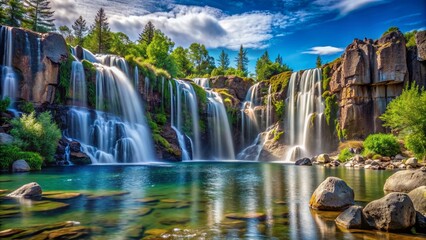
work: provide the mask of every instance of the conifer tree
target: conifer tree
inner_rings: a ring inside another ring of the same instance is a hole
[[[322,60],[320,56],[321,55],[318,55],[316,61],[316,66],[317,68],[321,68],[322,64]]]
[[[149,45],[152,41],[154,37],[155,30],[155,26],[153,25],[151,21],[149,21],[145,26],[143,32],[139,35],[139,39],[138,40],[141,44],[144,43],[147,45]]]
[[[7,2],[6,17],[6,24],[13,27],[20,27],[22,24],[24,20],[25,12],[24,4],[23,4],[22,0],[10,0]]]
[[[223,70],[227,70],[229,66],[230,62],[228,54],[223,50],[222,50],[220,55],[219,56],[219,61],[218,59],[219,67]]]
[[[247,75],[247,67],[248,63],[247,50],[243,48],[243,44],[242,46],[241,44],[239,52],[236,58],[237,66],[237,71],[240,71],[244,73],[244,75]]]
[[[281,56],[280,55],[279,53],[276,59],[275,58],[275,63],[278,63],[280,66],[283,65],[283,60]]]
[[[27,8],[28,18],[28,23],[31,30],[39,32],[46,32],[54,30],[54,17],[53,19],[54,10],[53,12],[50,5],[50,1],[46,0],[25,0],[25,7]]]
[[[83,44],[84,38],[85,35],[88,30],[88,28],[86,24],[86,21],[80,16],[74,23],[72,26],[72,27],[76,41],[77,44],[81,46]]]
[[[108,48],[108,42],[110,33],[109,22],[108,24],[108,19],[103,8],[100,8],[97,13],[94,24],[92,27],[92,32],[95,36],[98,53],[102,53],[106,51]]]

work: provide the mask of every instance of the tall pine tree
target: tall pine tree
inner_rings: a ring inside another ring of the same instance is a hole
[[[242,46],[241,44],[239,52],[236,58],[237,67],[237,71],[241,71],[246,77],[247,73],[247,67],[248,63],[247,50],[243,48],[243,44]]]
[[[320,55],[318,55],[316,61],[316,66],[317,68],[321,68],[322,64],[322,60]]]
[[[228,54],[223,50],[222,50],[220,55],[219,56],[218,62],[219,64],[219,68],[221,68],[223,70],[227,70],[229,66],[230,62]]]
[[[97,50],[98,48],[98,53],[104,53],[109,48],[108,46],[108,42],[110,34],[110,30],[109,26],[108,19],[103,8],[100,8],[97,13],[94,24],[92,27],[92,33],[93,33],[96,40]]]
[[[138,40],[141,44],[146,43],[144,44],[149,45],[152,41],[154,37],[155,30],[155,26],[153,25],[151,21],[149,21],[145,26],[143,32],[139,35],[139,39]]]
[[[86,21],[80,16],[74,23],[72,26],[77,45],[78,45],[82,46],[86,32],[88,31],[88,28],[86,24]]]
[[[28,22],[29,26],[33,31],[42,32],[46,32],[54,30],[54,23],[53,23],[55,19],[53,17],[54,11],[51,10],[50,1],[46,0],[25,0],[25,7],[27,8],[28,16]]]
[[[9,0],[7,6],[8,4],[6,11],[6,24],[13,27],[20,27],[22,24],[24,20],[25,12],[24,4],[23,4],[22,0]]]

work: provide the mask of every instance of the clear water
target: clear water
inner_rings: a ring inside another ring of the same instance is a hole
[[[400,235],[368,231],[347,232],[337,228],[333,220],[339,213],[319,213],[309,210],[308,203],[311,195],[317,186],[328,176],[336,176],[345,180],[354,190],[357,203],[363,205],[384,195],[382,190],[385,180],[394,172],[339,168],[333,169],[316,166],[310,167],[300,167],[275,163],[215,162],[187,162],[183,163],[148,165],[116,165],[55,168],[45,169],[40,172],[17,174],[0,174],[0,189],[14,190],[24,184],[35,181],[41,185],[44,191],[61,191],[80,192],[86,194],[97,194],[121,191],[130,192],[126,195],[93,199],[83,196],[73,199],[60,201],[71,204],[68,208],[46,213],[36,213],[26,212],[20,216],[0,218],[0,230],[11,228],[24,227],[42,223],[54,223],[62,221],[77,221],[86,226],[95,226],[101,229],[93,236],[102,239],[128,239],[130,229],[162,229],[172,231],[177,228],[181,229],[180,236],[187,234],[188,239],[343,239],[394,237],[411,239],[409,235]],[[262,213],[266,215],[266,220],[262,221],[253,220],[240,222],[225,217],[230,213]],[[137,200],[150,197],[161,201],[145,205]],[[151,208],[153,212],[144,216],[137,215],[141,208]],[[20,204],[15,200],[1,199],[1,204]],[[138,238],[144,237],[143,230]],[[172,222],[187,219],[181,223]]]

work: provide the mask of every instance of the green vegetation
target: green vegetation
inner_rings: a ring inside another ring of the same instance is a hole
[[[275,142],[279,141],[281,137],[284,133],[284,131],[274,131],[274,135],[273,140]]]
[[[198,100],[201,104],[205,106],[207,103],[207,95],[205,90],[193,82],[191,82],[191,84],[194,90]],[[200,110],[201,112],[201,109]]]
[[[405,139],[407,149],[413,152],[419,159],[426,159],[426,91],[414,83],[409,86],[407,85],[400,96],[390,102],[384,114],[380,117],[384,122],[384,126],[388,127],[398,134],[400,138]]]
[[[394,156],[400,152],[400,147],[398,143],[397,138],[391,134],[386,134],[381,133],[377,134],[372,134],[367,137],[364,142],[364,146],[366,150],[370,152],[374,152],[375,154],[379,154],[383,156]]]
[[[335,127],[335,131],[340,142],[341,142],[348,138],[347,131],[346,129],[340,127],[340,123],[339,123],[338,119],[335,119],[334,122]]]
[[[290,71],[286,71],[288,72],[284,72],[271,77],[270,80],[271,88],[271,92],[274,93],[284,91],[288,85],[292,72]]]
[[[316,59],[316,68],[321,68],[322,64],[322,60],[320,55],[318,55]]]
[[[412,31],[404,33],[404,37],[406,41],[406,47],[409,48],[407,47],[412,47],[416,46],[416,43],[415,36],[417,32],[415,29],[414,31]]]
[[[32,102],[31,102],[24,101],[19,104],[19,109],[23,112],[28,114],[34,111],[34,106]]]
[[[70,83],[72,68],[72,62],[76,60],[70,54],[66,61],[65,61],[60,64],[59,75],[59,81],[58,90],[56,91],[55,102],[58,103],[65,103],[68,97],[69,98],[70,96],[70,90],[69,92],[70,87]]]
[[[11,121],[13,128],[11,131],[11,135],[14,136],[16,142],[19,147],[25,151],[37,152],[48,162],[54,162],[54,154],[56,150],[57,143],[61,137],[61,132],[57,126],[52,120],[50,113],[48,112],[41,113],[36,119],[34,112],[28,115],[24,114],[20,119],[14,119]]]
[[[331,80],[330,73],[330,66],[328,63],[322,70],[322,81],[323,81],[322,83],[323,91],[325,91],[329,89],[329,84]]]
[[[384,36],[389,33],[392,32],[397,32],[401,30],[397,27],[393,26],[391,27],[382,34],[382,36]]]
[[[248,74],[247,66],[249,61],[248,60],[247,53],[247,49],[244,49],[243,45],[241,45],[238,53],[235,59],[236,63],[237,63],[236,70],[241,72],[245,74],[242,76],[246,77]]]
[[[50,5],[50,1],[46,0],[25,0],[27,14],[28,18],[26,22],[30,27],[34,31],[41,32],[45,32],[52,31],[55,26],[53,22],[55,19],[53,18],[54,10],[53,12]]]
[[[280,56],[278,56],[275,62],[272,62],[269,57],[268,51],[264,51],[266,52],[257,60],[256,65],[256,70],[257,80],[260,81],[269,79],[273,76],[283,72],[291,71],[291,70],[287,65],[283,64],[282,65],[282,60]]]
[[[2,158],[0,158],[0,170],[6,171],[11,169],[12,165],[14,161],[23,159],[27,162],[31,169],[32,170],[40,170],[43,162],[43,161],[42,157],[38,154],[39,153],[22,151],[18,146],[14,145],[0,145],[0,156],[2,156]]]
[[[5,112],[6,112],[7,109],[11,102],[9,97],[7,97],[1,100],[0,101],[0,113]]]
[[[325,91],[322,96],[325,100],[325,107],[324,112],[326,119],[327,125],[328,125],[332,127],[335,127],[330,124],[335,123],[335,121],[333,120],[337,119],[338,115],[339,106],[337,102],[337,97],[335,94],[331,94],[329,91]]]
[[[343,148],[345,149],[341,150],[338,156],[338,160],[342,162],[346,162],[346,161],[354,156],[354,154],[350,152],[349,148]]]

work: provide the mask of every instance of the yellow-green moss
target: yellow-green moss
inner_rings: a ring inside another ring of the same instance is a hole
[[[287,86],[289,82],[292,72],[288,71],[287,71],[271,77],[270,81],[271,87],[271,91],[274,93],[284,91]]]

